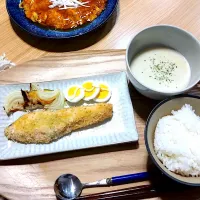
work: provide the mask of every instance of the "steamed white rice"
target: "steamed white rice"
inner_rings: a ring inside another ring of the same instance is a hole
[[[180,110],[176,111],[172,111],[172,115],[161,118],[158,123],[155,132],[154,146],[156,154],[163,164],[171,171],[180,174],[184,176],[200,176],[200,117],[195,114],[191,106],[186,104]]]

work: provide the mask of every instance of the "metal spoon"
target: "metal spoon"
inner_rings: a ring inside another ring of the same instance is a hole
[[[54,190],[56,194],[57,198],[59,198],[61,200],[72,200],[77,198],[81,193],[83,189],[87,188],[98,187],[107,186],[111,186],[125,184],[133,182],[140,181],[148,179],[150,173],[144,172],[141,173],[131,174],[109,178],[103,179],[95,182],[87,183],[81,183],[81,181],[75,176],[71,174],[65,174],[60,176],[56,181],[54,185]]]

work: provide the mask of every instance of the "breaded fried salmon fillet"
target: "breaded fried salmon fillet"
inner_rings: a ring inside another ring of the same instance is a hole
[[[112,113],[113,109],[112,104],[105,103],[97,104],[96,105],[88,106],[73,107],[54,111],[45,110],[32,112],[26,114],[22,116],[17,120],[5,129],[5,136],[10,140],[16,141],[22,143],[36,143],[40,144],[49,143],[62,137],[63,136],[68,134],[75,130],[91,125],[96,124],[112,117]]]

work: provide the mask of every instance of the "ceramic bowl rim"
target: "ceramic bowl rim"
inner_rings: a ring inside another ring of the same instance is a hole
[[[167,176],[173,180],[186,185],[193,186],[200,186],[200,182],[198,183],[189,183],[176,178],[168,173],[167,174],[168,169],[161,163],[166,169],[166,171],[162,169],[162,168],[157,162],[154,158],[152,154],[151,150],[149,146],[149,143],[147,135],[148,135],[148,127],[151,119],[153,115],[157,110],[160,107],[167,102],[168,102],[174,99],[182,98],[186,97],[198,99],[200,100],[200,96],[188,94],[181,94],[179,95],[172,96],[168,98],[167,98],[160,102],[153,108],[148,117],[146,122],[145,127],[144,134],[145,144],[148,154],[151,158],[154,163],[158,168],[163,173]]]
[[[200,43],[195,36],[191,33],[183,29],[176,26],[166,24],[162,24],[160,25],[156,25],[147,27],[138,32],[137,34],[133,36],[128,44],[127,48],[126,49],[126,65],[128,69],[129,70],[131,75],[139,84],[145,88],[146,88],[151,91],[155,92],[162,95],[174,95],[183,93],[189,90],[195,86],[200,80],[200,76],[199,75],[199,79],[193,83],[187,86],[186,88],[172,92],[164,92],[158,91],[154,89],[149,88],[149,87],[142,84],[134,75],[131,71],[130,66],[128,60],[129,57],[128,54],[131,44],[136,37],[143,32],[153,28],[162,27],[169,27],[177,30],[186,34],[192,38],[198,45],[199,43],[199,50],[200,48]]]

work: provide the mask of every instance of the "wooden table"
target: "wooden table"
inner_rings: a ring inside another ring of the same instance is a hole
[[[125,50],[111,50],[106,51],[105,49],[116,49],[125,48],[131,37],[143,28],[156,24],[172,24],[183,28],[191,32],[198,38],[200,38],[200,22],[199,18],[200,4],[200,0],[179,0],[175,1],[165,0],[161,1],[157,0],[121,0],[117,10],[107,24],[97,31],[86,36],[71,40],[63,40],[59,41],[39,39],[31,36],[17,28],[14,24],[10,23],[5,7],[5,2],[0,0],[0,28],[1,32],[0,37],[0,53],[5,52],[8,58],[20,65],[10,70],[0,73],[0,84],[9,83],[26,82],[50,80],[68,78],[107,72],[111,72],[125,69]],[[0,194],[10,199],[55,199],[53,188],[54,182],[59,175],[65,173],[75,173],[83,182],[92,181],[113,176],[144,171],[149,170],[150,166],[155,169],[150,160],[147,154],[144,142],[143,133],[146,119],[150,111],[157,102],[148,100],[137,93],[130,84],[130,91],[134,107],[137,127],[139,134],[139,144],[120,145],[109,147],[99,148],[73,152],[68,152],[46,156],[7,161],[0,161]],[[200,198],[199,192],[195,193],[191,192],[187,193],[178,192],[166,195],[153,199],[188,199],[192,200]],[[84,195],[99,192],[110,190],[114,188],[99,188],[84,191]],[[116,189],[145,184],[149,184],[151,180],[145,182],[116,187]],[[48,57],[22,64],[23,62],[41,57],[48,54]],[[82,50],[78,52],[62,53],[75,50]],[[83,50],[94,50],[93,52]],[[103,50],[105,51],[97,51],[97,49]]]
[[[133,36],[142,29],[148,26],[159,24],[169,24],[181,27],[194,34],[198,38],[200,39],[200,20],[199,16],[200,10],[200,0],[161,0],[119,0],[119,6],[107,24],[95,32],[86,36],[70,40],[59,41],[39,39],[31,36],[17,27],[12,23],[10,21],[5,6],[5,0],[0,0],[0,53],[5,52],[9,58],[18,64],[33,59],[46,55],[54,55],[60,52],[66,52],[87,49],[93,50],[116,49],[125,49],[131,38]]]
[[[114,176],[145,171],[155,171],[156,167],[152,164],[147,154],[144,142],[144,130],[145,122],[150,112],[157,102],[146,98],[138,94],[133,87],[129,85],[133,105],[135,113],[136,124],[139,135],[139,144],[130,143],[114,146],[91,149],[73,152],[66,152],[52,155],[6,161],[0,161],[0,194],[13,199],[55,199],[53,188],[53,184],[58,176],[65,173],[72,173],[77,175],[83,182],[99,180],[105,177],[110,177]],[[0,84],[19,83],[25,83],[63,79],[71,78],[104,73],[108,73],[125,70],[126,66],[125,61],[125,50],[103,50],[98,51],[89,51],[74,53],[61,54],[54,57],[50,56],[31,61],[17,66],[0,73]],[[158,183],[164,185],[167,183],[158,171],[149,181],[111,188],[97,188],[85,190],[83,195],[133,186],[148,184],[156,181],[154,179],[161,178]],[[198,193],[189,193],[183,195],[179,191],[175,196],[177,198],[187,199],[189,194],[191,200],[195,199],[200,196],[198,189]],[[166,194],[164,197],[154,199],[166,199]],[[196,195],[193,199],[192,195]],[[173,198],[171,196],[167,199]]]

